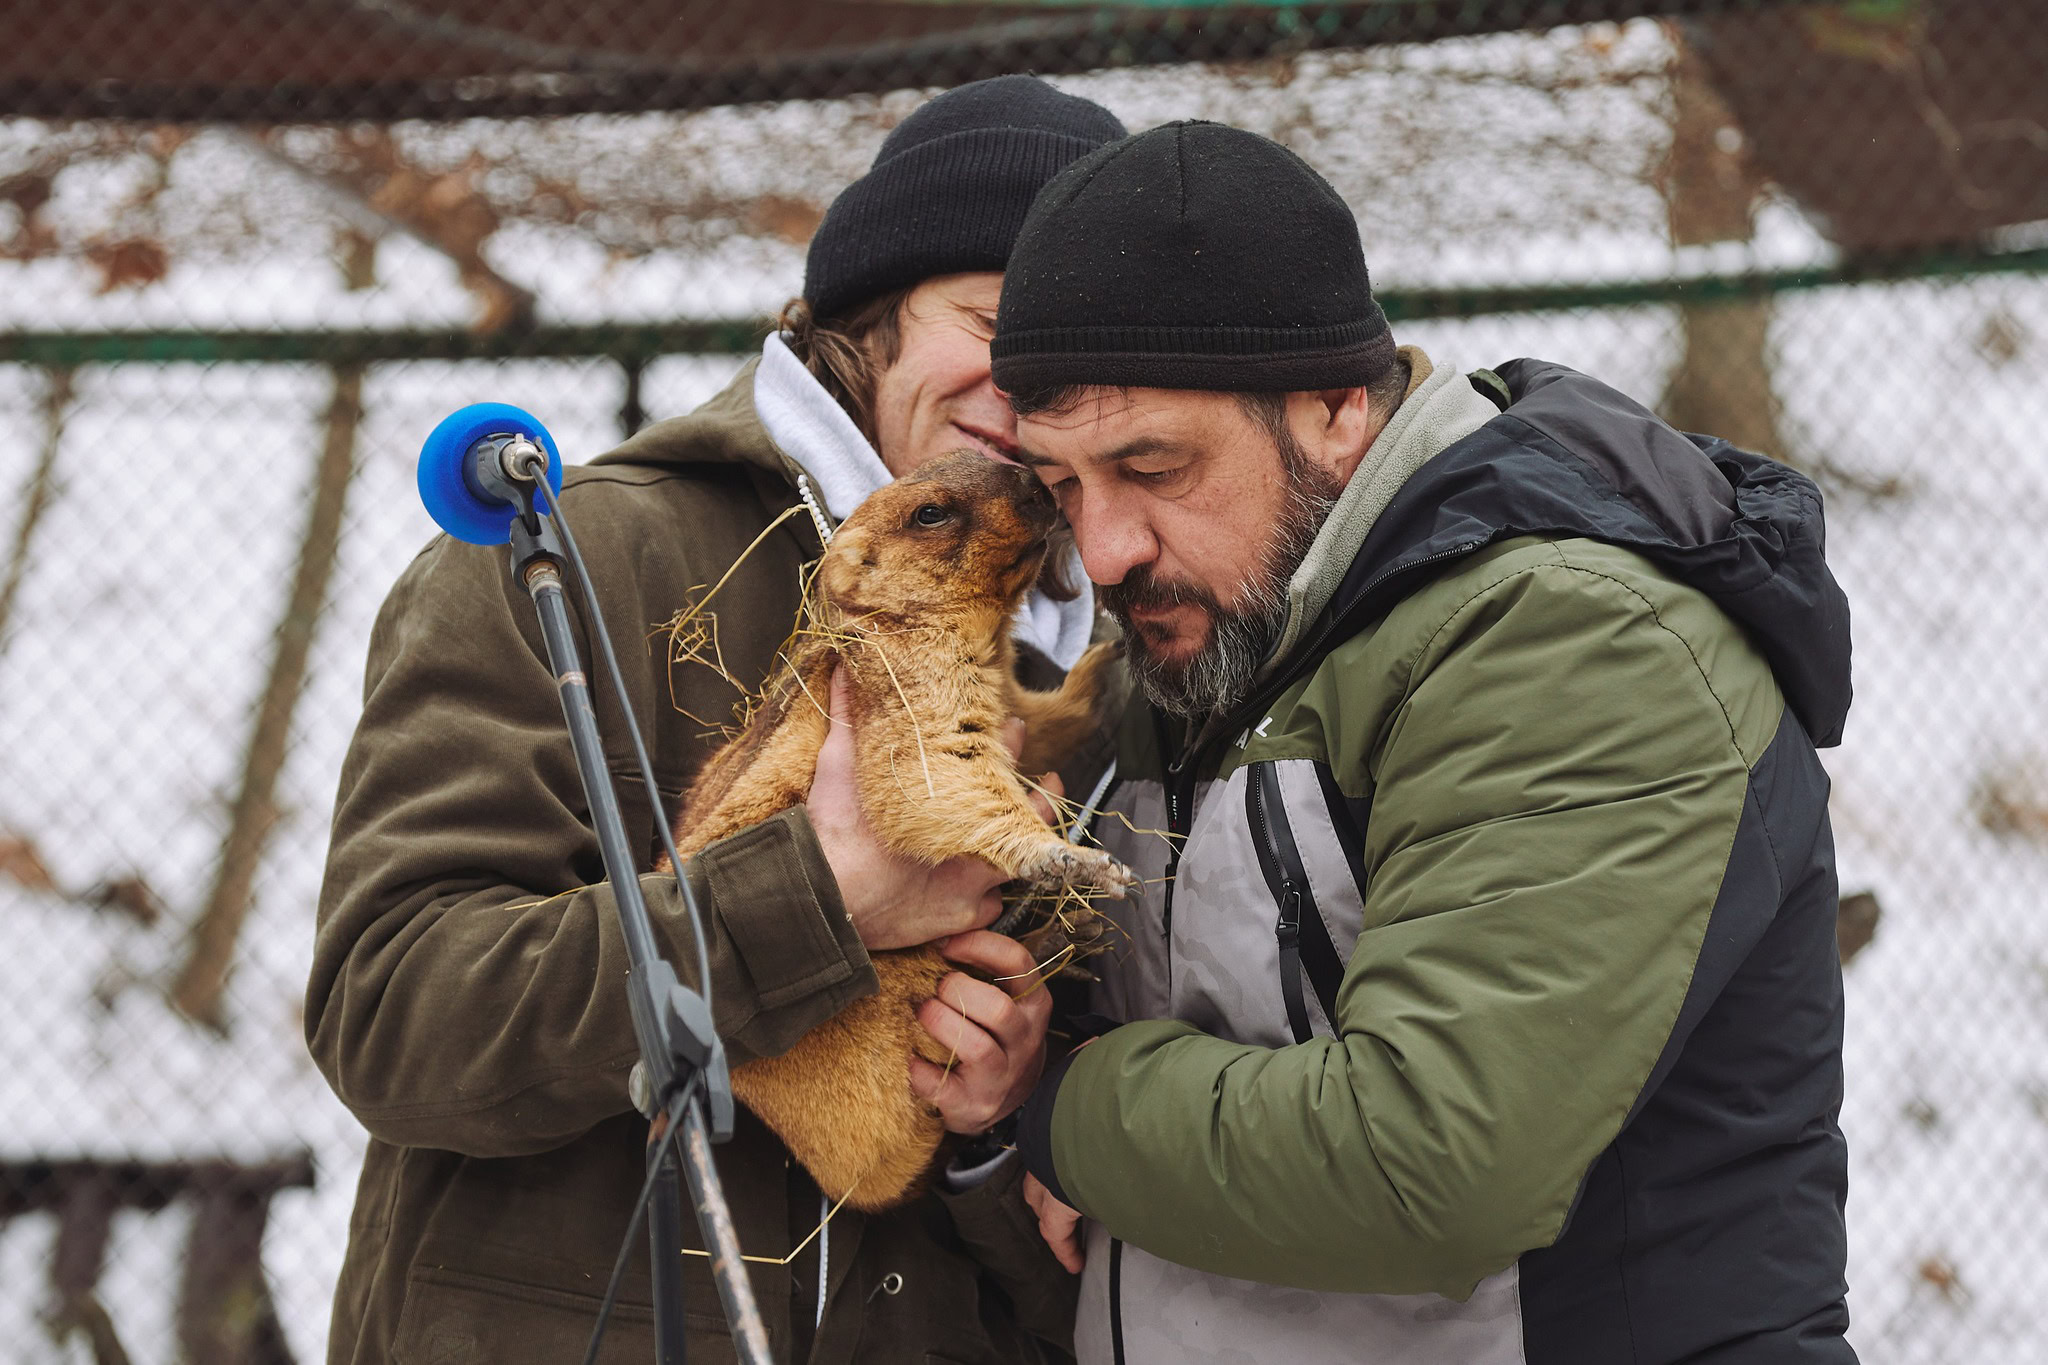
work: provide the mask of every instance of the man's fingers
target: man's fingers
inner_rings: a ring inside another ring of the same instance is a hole
[[[938,1001],[966,1017],[995,1038],[1005,1053],[1024,1053],[1036,1045],[1039,1039],[1038,1010],[1024,1010],[1022,1002],[1013,999],[1003,988],[960,973],[953,973],[941,981],[937,995]]]
[[[1021,998],[1040,996],[1040,967],[1028,948],[1013,938],[983,930],[953,935],[937,944],[941,953],[950,960],[981,970],[1010,996]]]
[[[980,894],[979,900],[968,900],[972,892],[939,892],[931,897],[929,910],[920,915],[915,937],[894,946],[909,947],[938,940],[947,936],[983,930],[1000,918],[1003,906],[1000,892],[992,888]]]
[[[917,1015],[920,1024],[940,1046],[949,1050],[960,1066],[973,1068],[996,1067],[1003,1061],[1004,1050],[994,1035],[952,1006],[938,1000],[929,1000],[919,1007]]]
[[[844,668],[835,668],[827,699],[829,720],[827,736],[820,749],[811,790],[813,796],[822,796],[833,808],[832,815],[848,814],[838,808],[842,806],[858,807],[853,774],[854,762],[850,699]]]
[[[912,1093],[918,1098],[936,1105],[942,1090],[949,1084],[957,1084],[956,1078],[949,1075],[946,1069],[920,1056],[913,1055],[910,1059],[910,1082]]]
[[[980,969],[1011,999],[1012,1015],[977,1016],[1002,1022],[1001,1031],[1006,1048],[1036,1047],[1049,1020],[1052,1006],[1050,993],[1042,988],[1044,970],[1024,945],[1006,936],[983,931],[953,936],[937,945],[947,959]],[[947,985],[957,978],[950,976],[941,981],[940,996],[948,999]]]
[[[1029,789],[1028,796],[1035,813],[1047,824],[1058,825],[1062,823],[1063,816],[1057,803],[1065,798],[1064,784],[1056,772],[1047,772],[1036,780],[1036,788]]]
[[[1025,721],[1020,717],[1013,716],[1005,721],[1000,732],[1001,738],[1013,761],[1020,757],[1025,741],[1027,729]]]
[[[1049,1207],[1040,1213],[1039,1220],[1041,1235],[1060,1264],[1070,1273],[1079,1274],[1084,1270],[1085,1260],[1078,1232],[1079,1216],[1052,1200]]]
[[[852,722],[850,687],[844,667],[835,666],[832,674],[828,702],[830,724],[835,727],[850,727]]]
[[[938,1065],[920,1056],[911,1056],[909,1080],[912,1093],[937,1108],[949,1132],[974,1133],[983,1131],[1006,1111],[1006,1095],[1000,1092],[995,1073],[999,1072],[1002,1054],[983,1033],[981,1044],[998,1060],[994,1062],[969,1060],[975,1048],[962,1049],[949,1066]],[[927,1026],[945,1032],[945,1027],[934,1020]]]
[[[1027,1173],[1024,1178],[1022,1189],[1025,1200],[1037,1218],[1042,1238],[1064,1268],[1071,1273],[1080,1273],[1086,1263],[1078,1232],[1080,1214],[1054,1197],[1035,1175]]]

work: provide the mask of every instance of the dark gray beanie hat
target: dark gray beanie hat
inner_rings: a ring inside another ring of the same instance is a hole
[[[944,93],[917,109],[887,136],[869,172],[836,197],[809,246],[803,295],[818,318],[833,318],[884,293],[944,273],[1005,269],[1017,234],[1038,191],[1072,161],[1126,134],[1118,118],[1092,101],[1060,92],[1035,76],[1011,75],[978,81]]]
[[[1104,147],[1067,168],[1039,195],[1013,249],[991,350],[995,383],[1013,394],[1072,385],[1154,387],[1242,392],[1361,387],[1387,374],[1396,360],[1387,320],[1372,294],[1354,214],[1328,182],[1291,151],[1259,135],[1213,123],[1180,121]]]

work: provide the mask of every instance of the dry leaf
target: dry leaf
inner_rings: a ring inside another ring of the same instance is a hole
[[[803,245],[809,241],[823,217],[823,210],[816,202],[782,194],[767,194],[754,200],[748,215],[749,223],[756,231],[767,233],[793,245]]]
[[[2022,357],[2030,337],[2023,324],[2008,309],[2001,307],[1986,319],[1973,343],[1975,353],[1993,367],[2003,367]]]
[[[25,838],[8,835],[0,837],[0,873],[28,889],[38,891],[56,891],[55,882],[33,843]]]
[[[164,905],[157,893],[139,876],[132,876],[103,883],[88,894],[85,900],[99,908],[119,912],[127,915],[146,927],[155,925],[164,915]]]
[[[1947,1302],[1959,1304],[1967,1300],[1968,1292],[1962,1283],[1956,1266],[1946,1258],[1937,1256],[1923,1260],[1917,1268],[1919,1278],[1936,1289]]]
[[[160,243],[150,239],[130,238],[92,244],[86,250],[87,259],[102,273],[97,292],[103,295],[124,287],[146,287],[164,278],[169,268],[169,254]]]
[[[1980,778],[1972,797],[1972,808],[1980,824],[1993,835],[2021,837],[2037,841],[2048,841],[2048,794],[2029,770],[2017,765],[2008,765],[2004,769],[1986,773]]]

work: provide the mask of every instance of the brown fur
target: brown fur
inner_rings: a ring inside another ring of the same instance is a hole
[[[1056,516],[1051,500],[1030,472],[967,453],[943,458],[873,495],[836,532],[814,580],[810,626],[791,639],[785,662],[744,731],[709,761],[686,798],[676,837],[683,857],[807,798],[829,724],[825,709],[835,666],[848,676],[860,800],[872,828],[894,852],[932,865],[963,853],[982,858],[1014,880],[1123,893],[1131,875],[1101,852],[1068,844],[1038,816],[1001,736],[1005,720],[1020,715],[1028,725],[1022,772],[1051,770],[1098,726],[1114,647],[1092,648],[1055,693],[1027,692],[1016,681],[1008,623],[1039,570]],[[952,967],[931,947],[871,954],[881,989],[813,1030],[787,1053],[735,1068],[734,1093],[778,1134],[829,1197],[868,1211],[898,1204],[920,1186],[944,1132],[938,1113],[908,1090],[911,1052],[945,1065],[950,1058],[916,1022],[915,1011]],[[927,506],[945,513],[936,526],[918,522]]]

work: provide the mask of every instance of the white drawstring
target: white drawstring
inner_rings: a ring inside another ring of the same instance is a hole
[[[821,1193],[820,1199],[821,1219],[819,1233],[819,1261],[817,1314],[814,1329],[821,1328],[825,1310],[829,1279],[829,1223],[831,1215],[830,1201]]]
[[[800,498],[810,513],[822,544],[829,545],[833,533],[833,529],[813,491],[808,477],[800,471],[797,475],[797,485]]]

